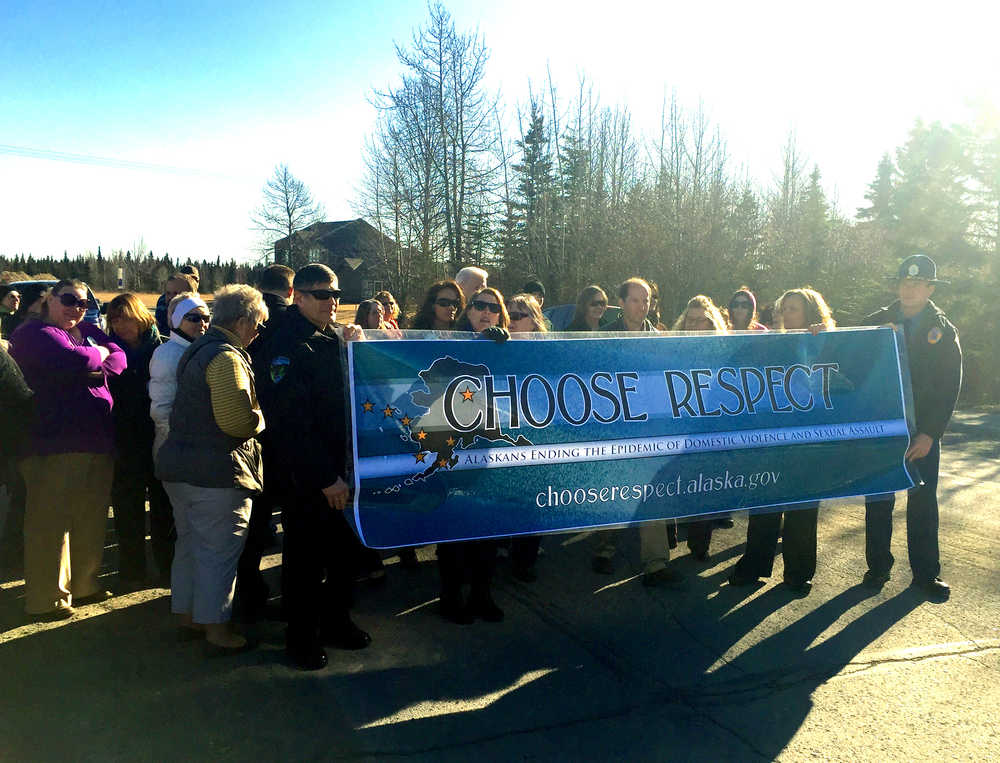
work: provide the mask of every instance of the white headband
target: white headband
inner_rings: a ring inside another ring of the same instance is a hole
[[[207,304],[199,297],[195,296],[185,298],[176,305],[170,317],[170,326],[175,329],[180,328],[184,315],[193,309],[201,307],[207,309]]]

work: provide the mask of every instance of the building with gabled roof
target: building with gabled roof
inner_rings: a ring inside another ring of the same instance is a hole
[[[275,262],[297,269],[311,261],[326,264],[337,274],[343,302],[358,302],[370,298],[377,292],[388,287],[383,266],[395,249],[396,243],[360,218],[353,220],[315,223],[274,243]]]

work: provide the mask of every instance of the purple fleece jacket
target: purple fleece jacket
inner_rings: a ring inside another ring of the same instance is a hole
[[[16,360],[35,395],[36,418],[22,455],[46,455],[62,453],[112,453],[114,449],[114,427],[111,412],[113,401],[107,383],[107,374],[119,375],[127,366],[126,353],[97,327],[84,322],[77,325],[84,342],[77,342],[67,331],[41,321],[29,321],[18,327],[11,337],[10,355]],[[102,364],[99,350],[88,343],[88,338],[107,348],[111,354]]]

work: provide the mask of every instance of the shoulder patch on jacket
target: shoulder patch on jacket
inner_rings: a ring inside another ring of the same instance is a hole
[[[280,382],[285,376],[290,364],[289,358],[285,356],[276,356],[271,362],[269,368],[269,374],[272,382],[276,384]]]
[[[939,342],[943,336],[943,330],[938,326],[933,326],[929,331],[927,336],[927,340],[929,344],[935,344]]]

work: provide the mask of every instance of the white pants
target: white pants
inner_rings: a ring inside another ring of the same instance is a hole
[[[163,482],[164,487],[171,500],[174,514],[177,538],[171,573],[172,612],[191,615],[194,623],[205,624],[229,622],[231,616],[238,562],[246,540],[251,507],[251,491],[239,488],[206,488],[178,482]]]

